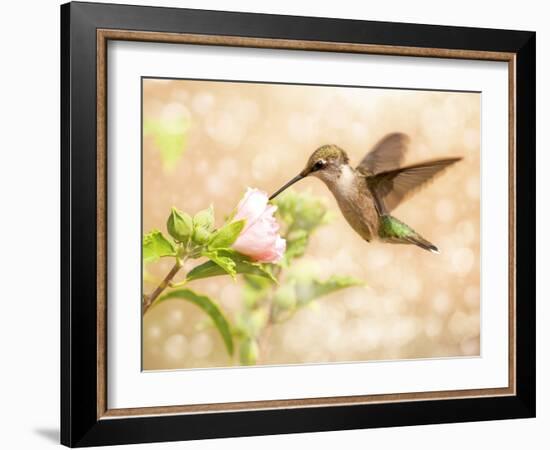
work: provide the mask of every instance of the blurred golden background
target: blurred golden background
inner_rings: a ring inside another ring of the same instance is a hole
[[[439,248],[441,253],[437,256],[413,246],[366,243],[347,225],[328,189],[318,180],[310,177],[293,186],[296,191],[308,191],[324,198],[335,219],[315,232],[305,256],[293,263],[324,278],[334,274],[350,275],[365,281],[367,287],[355,287],[335,292],[299,310],[290,320],[273,326],[270,332],[270,352],[263,364],[285,364],[465,356],[480,355],[480,251],[480,95],[468,93],[199,81],[143,79],[143,233],[155,228],[165,231],[166,219],[172,206],[192,214],[213,204],[219,224],[235,207],[248,186],[272,192],[302,169],[309,155],[320,145],[332,143],[344,148],[355,165],[384,134],[399,131],[411,136],[411,146],[406,163],[447,156],[461,156],[465,158],[392,212]],[[148,370],[238,365],[226,352],[220,335],[197,306],[172,299],[152,308],[143,321],[143,369]],[[224,276],[193,282],[192,288],[215,299],[231,320],[242,307],[241,280]],[[145,267],[144,292],[152,291],[174,262],[163,260]],[[198,264],[192,260],[183,272]]]

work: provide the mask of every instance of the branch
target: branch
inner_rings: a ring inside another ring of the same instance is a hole
[[[261,363],[265,364],[269,356],[270,348],[270,343],[272,331],[273,326],[275,322],[275,316],[273,297],[274,291],[276,288],[274,285],[271,289],[270,297],[269,295],[268,300],[268,316],[266,324],[258,341],[260,352],[257,364]],[[279,279],[281,271],[281,266],[275,266],[273,270],[274,272],[274,276]]]
[[[142,310],[143,315],[146,313],[153,303],[159,296],[169,285],[175,276],[183,265],[183,261],[177,256],[175,264],[170,271],[163,280],[153,292],[148,296],[145,295],[143,299]]]

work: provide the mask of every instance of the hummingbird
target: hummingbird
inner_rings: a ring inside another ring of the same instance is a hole
[[[383,137],[365,156],[355,169],[350,165],[348,156],[342,148],[332,144],[319,147],[310,156],[304,169],[296,176],[271,195],[271,200],[295,183],[308,176],[312,176],[322,180],[334,196],[344,217],[356,233],[368,242],[376,240],[386,243],[412,244],[430,252],[439,253],[438,248],[409,226],[390,214],[399,204],[421,188],[451,165],[461,160],[461,156],[426,161],[402,167],[400,166],[409,147],[410,138],[404,133],[392,133]]]

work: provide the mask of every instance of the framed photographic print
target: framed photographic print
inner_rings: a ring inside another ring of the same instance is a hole
[[[69,447],[530,417],[535,416],[535,33],[531,32],[70,2],[61,7],[62,100],[62,194],[61,441]]]

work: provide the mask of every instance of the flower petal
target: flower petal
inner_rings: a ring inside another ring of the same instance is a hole
[[[257,189],[248,188],[246,193],[242,200],[239,203],[237,212],[235,216],[234,220],[246,219],[247,223],[245,229],[253,225],[253,224],[261,215],[264,211],[267,205],[268,197],[266,193]]]
[[[276,210],[276,206],[268,204],[268,197],[266,193],[257,189],[248,188],[242,200],[239,202],[238,209],[233,220],[238,220],[245,219],[246,223],[245,227],[242,231],[232,247],[239,252],[252,258],[253,260],[263,262],[275,262],[281,259],[284,254],[286,247],[286,241],[279,236],[278,232],[280,227],[274,216]]]

